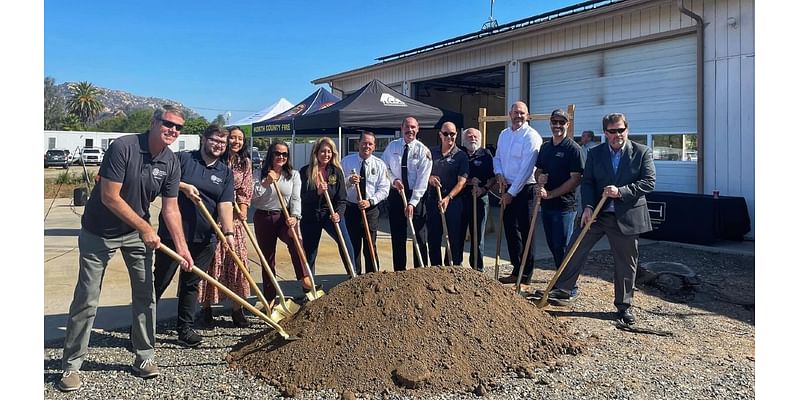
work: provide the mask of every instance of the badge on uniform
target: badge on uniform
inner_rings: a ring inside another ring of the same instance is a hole
[[[218,184],[222,183],[223,180],[215,175],[211,175],[210,180],[214,183],[218,185]]]
[[[337,178],[335,174],[330,174],[332,175],[329,175],[327,180],[329,185],[335,185],[337,181]]]
[[[479,166],[482,165],[482,161],[478,159],[475,159],[473,162],[473,163],[475,166]]]
[[[555,156],[561,158],[562,158],[566,155],[562,152],[557,152],[556,154],[555,152]]]

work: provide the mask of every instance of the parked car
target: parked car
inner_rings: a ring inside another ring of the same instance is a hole
[[[79,162],[83,164],[96,164],[98,165],[102,163],[104,154],[103,150],[99,148],[84,148],[81,152],[80,158]]]
[[[254,150],[251,154],[252,164],[254,169],[259,168],[260,168],[263,161],[262,154],[258,151]]]
[[[51,149],[46,152],[44,156],[44,164],[45,168],[53,166],[59,166],[65,169],[67,169],[72,162],[72,158],[70,154],[69,150]]]

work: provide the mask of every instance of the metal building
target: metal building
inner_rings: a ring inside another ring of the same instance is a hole
[[[601,116],[609,112],[624,112],[630,121],[630,138],[653,147],[658,177],[656,190],[710,194],[717,189],[722,195],[744,197],[754,222],[754,111],[754,0],[593,0],[380,58],[376,64],[316,79],[314,84],[329,84],[335,95],[345,96],[375,78],[403,93],[428,104],[462,113],[466,127],[477,126],[478,107],[487,108],[489,115],[505,115],[513,102],[520,99],[528,103],[531,113],[545,113],[573,102],[576,106],[575,133],[590,129],[602,137]],[[494,143],[504,124],[495,122],[487,127],[487,142]],[[550,130],[544,122],[533,122],[533,126],[546,138]]]

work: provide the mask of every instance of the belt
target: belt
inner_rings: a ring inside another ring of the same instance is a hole
[[[282,213],[282,210],[266,210],[258,209],[257,208],[256,213],[261,213],[269,215],[277,215]]]
[[[359,206],[357,203],[353,203],[348,201],[347,203],[347,207],[359,208]],[[377,204],[364,209],[366,210],[364,211],[369,211],[377,207]]]

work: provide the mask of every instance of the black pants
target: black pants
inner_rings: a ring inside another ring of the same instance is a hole
[[[377,259],[378,269],[375,269],[375,261],[372,257],[364,230],[363,221],[359,207],[353,203],[348,203],[345,214],[345,220],[353,248],[354,268],[356,274],[361,275],[362,271],[361,254],[363,249],[365,268],[366,272],[376,272],[380,267],[380,263]],[[374,206],[365,210],[367,221],[370,231],[370,235],[375,251],[376,258],[377,256],[377,229],[379,222],[379,210],[377,206]]]
[[[430,211],[427,216],[428,236],[429,241],[428,244],[431,264],[443,266],[452,264],[450,258],[445,251],[444,262],[442,259],[442,253],[441,246],[444,236],[444,229],[442,225],[441,213],[439,211],[437,198],[436,200],[432,195],[428,200],[427,206]],[[461,197],[455,197],[450,202],[444,213],[448,231],[448,242],[450,246],[453,258],[452,265],[461,265],[463,261],[464,236],[458,236],[461,231],[462,219],[462,211],[463,205]]]
[[[527,239],[535,200],[533,184],[527,184],[523,188],[506,208],[504,212],[503,221],[509,256],[513,266],[512,276],[517,276],[523,263],[522,256]],[[524,263],[522,282],[529,283],[532,276],[535,250],[533,242],[531,245],[528,256]]]
[[[179,335],[194,327],[194,317],[198,300],[197,296],[200,277],[192,272],[187,272],[181,269],[179,276],[178,299],[178,317],[176,329]],[[156,301],[158,302],[172,280],[179,267],[178,263],[161,251],[156,253],[154,267],[154,283],[156,294]],[[206,273],[213,259],[217,243],[213,241],[206,243],[189,243],[188,247],[195,265]],[[164,240],[164,244],[171,248],[175,248],[173,243]]]
[[[486,219],[486,215],[488,204],[488,194],[477,198],[477,207],[476,211],[478,234],[476,238],[473,237],[473,226],[475,222],[473,219],[473,198],[471,193],[462,197],[463,201],[461,232],[459,234],[462,243],[465,243],[466,237],[468,230],[471,240],[469,250],[469,263],[472,269],[482,272],[484,271],[483,254]],[[477,241],[477,259],[475,254],[473,241]]]
[[[405,271],[407,258],[406,252],[407,234],[407,221],[401,195],[394,189],[391,189],[388,199],[389,203],[389,214],[393,259],[393,265],[394,271]],[[428,253],[427,246],[427,237],[425,225],[426,215],[426,209],[425,205],[427,193],[422,197],[417,205],[414,209],[414,214],[412,220],[423,263],[428,264],[427,257]],[[417,268],[421,266],[415,254],[413,257],[413,265]],[[407,200],[411,192],[407,191],[406,194]]]

